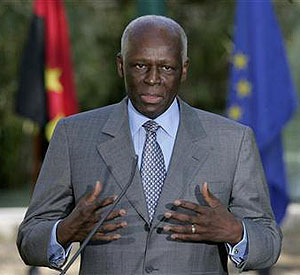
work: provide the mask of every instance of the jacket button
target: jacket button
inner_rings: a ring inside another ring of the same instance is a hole
[[[158,227],[156,231],[158,235],[159,234],[162,234],[163,232],[163,228],[162,227]]]
[[[148,224],[146,223],[145,222],[144,229],[147,233],[148,232],[150,231],[150,228]]]
[[[154,269],[152,266],[147,266],[146,265],[145,270],[147,273],[152,273]]]

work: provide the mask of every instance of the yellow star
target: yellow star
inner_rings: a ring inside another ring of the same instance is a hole
[[[62,70],[58,68],[46,68],[45,73],[45,82],[46,90],[50,92],[54,92],[59,93],[63,92],[63,87],[60,81],[60,77],[62,73]]]
[[[51,138],[55,128],[60,119],[64,117],[64,115],[62,114],[58,114],[56,117],[48,122],[45,128],[45,134],[48,141],[50,141]]]
[[[234,120],[239,120],[241,118],[242,112],[241,108],[239,106],[235,105],[234,105],[230,107],[228,111],[228,114],[229,118],[233,119]]]
[[[238,69],[243,69],[247,66],[248,62],[248,57],[245,55],[241,53],[238,53],[233,56],[233,60],[234,66]]]
[[[252,88],[252,86],[250,82],[244,79],[240,79],[242,80],[239,80],[236,86],[237,91],[239,96],[242,97],[248,96],[251,92]]]

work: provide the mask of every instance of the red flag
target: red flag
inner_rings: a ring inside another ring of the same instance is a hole
[[[46,136],[50,138],[55,125],[60,118],[76,113],[78,109],[70,54],[69,35],[63,4],[61,0],[34,0],[34,17],[22,65],[20,86],[17,99],[17,110],[20,114],[30,118],[38,122],[42,126],[46,126]],[[41,104],[41,98],[46,99],[46,115],[42,114],[42,107],[32,115],[31,113],[32,108],[31,105],[37,104]],[[35,103],[35,96],[39,95],[40,101]],[[32,86],[36,82],[44,84],[38,85]],[[46,121],[38,117],[46,116]],[[42,97],[41,92],[47,95]],[[25,106],[29,107],[24,112]],[[40,53],[37,57],[37,53]]]

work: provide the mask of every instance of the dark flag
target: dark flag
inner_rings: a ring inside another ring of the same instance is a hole
[[[270,0],[263,1],[237,1],[236,9],[235,28],[235,37],[233,53],[233,62],[231,73],[230,89],[229,93],[227,111],[228,116],[233,119],[250,126],[254,130],[258,144],[269,188],[272,207],[276,217],[277,222],[280,223],[284,217],[289,200],[285,168],[283,158],[283,151],[281,137],[281,133],[283,128],[289,120],[296,109],[297,101],[295,90],[291,77],[279,28],[273,9],[272,4]]]
[[[22,62],[19,89],[17,95],[17,100],[16,109],[19,114],[37,122],[40,127],[46,129],[46,135],[49,140],[55,125],[60,118],[76,113],[78,110],[70,53],[70,49],[68,35],[68,29],[63,4],[60,0],[34,0],[34,12],[28,39],[26,44]]]

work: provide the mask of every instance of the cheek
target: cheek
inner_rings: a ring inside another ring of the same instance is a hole
[[[170,89],[172,90],[176,90],[174,91],[178,90],[179,87],[181,83],[180,78],[179,78],[175,76],[174,77],[170,77],[168,78],[164,81],[165,85],[166,86]]]
[[[138,76],[130,74],[126,74],[128,75],[125,75],[125,82],[126,82],[128,86],[133,87],[134,87],[140,84],[141,82],[142,84],[142,78]]]

